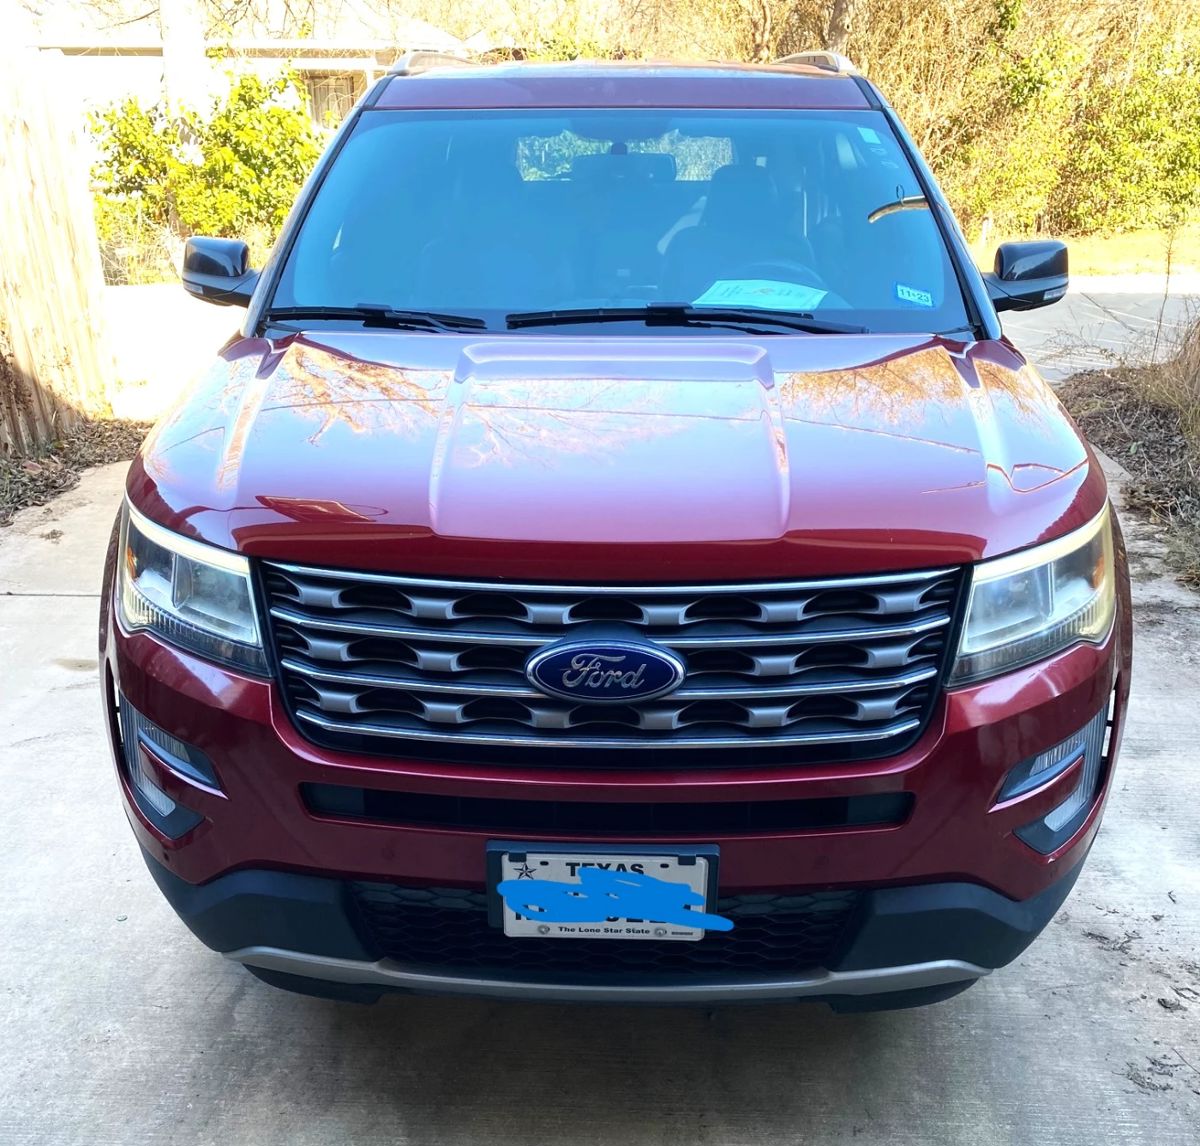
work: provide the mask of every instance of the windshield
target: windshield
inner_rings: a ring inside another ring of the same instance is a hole
[[[964,302],[941,234],[916,177],[882,113],[871,111],[542,110],[530,111],[366,111],[359,119],[316,193],[283,268],[271,308],[382,307],[482,319],[489,329],[504,330],[522,312],[577,311],[671,305],[786,311],[877,332],[946,332],[967,326]],[[571,316],[568,334],[587,326],[586,316]]]

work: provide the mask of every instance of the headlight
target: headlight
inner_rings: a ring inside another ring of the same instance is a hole
[[[206,658],[259,673],[268,671],[254,610],[248,564],[245,557],[177,535],[147,520],[127,503],[123,517],[117,594],[121,620],[127,631],[146,630]]]
[[[1101,643],[1110,631],[1115,609],[1115,575],[1110,514],[1107,506],[1092,522],[1059,540],[980,564],[974,568],[965,621],[950,685],[958,685],[979,680],[1037,661],[1082,641]]]

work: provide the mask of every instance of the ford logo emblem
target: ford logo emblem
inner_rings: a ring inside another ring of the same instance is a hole
[[[641,701],[664,695],[678,687],[686,673],[684,662],[672,652],[646,643],[614,641],[578,641],[558,643],[541,649],[528,658],[525,671],[530,682],[544,693],[576,702],[617,704]]]

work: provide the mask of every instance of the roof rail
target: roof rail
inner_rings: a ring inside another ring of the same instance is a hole
[[[774,61],[780,64],[794,64],[811,66],[839,74],[853,75],[857,73],[857,69],[851,60],[841,54],[825,50],[810,50],[788,55]]]
[[[413,75],[436,67],[460,67],[471,66],[472,60],[449,53],[426,50],[416,50],[405,53],[397,59],[387,74],[398,76]]]

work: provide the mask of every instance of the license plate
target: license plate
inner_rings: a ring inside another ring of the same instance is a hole
[[[714,910],[718,854],[717,847],[661,848],[650,846],[613,849],[568,845],[493,843],[488,846],[491,922],[511,937],[696,941],[711,929],[727,930],[731,925],[710,913]],[[690,925],[689,916],[697,916],[697,925]]]

